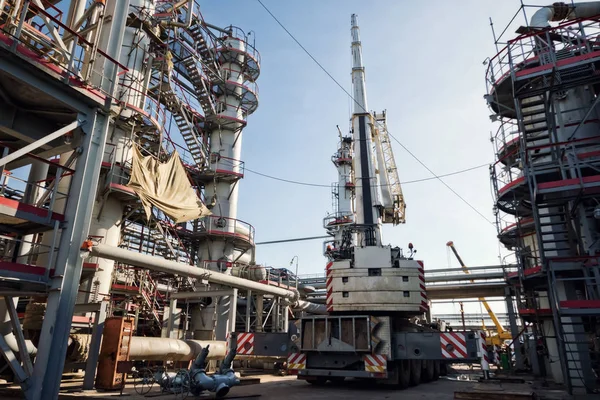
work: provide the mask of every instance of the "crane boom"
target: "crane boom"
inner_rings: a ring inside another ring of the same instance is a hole
[[[500,322],[487,301],[484,297],[479,297],[478,299],[483,305],[495,326],[499,336],[505,335],[507,332],[506,330]],[[454,254],[465,274],[469,275],[470,273],[468,269],[460,256],[457,251],[452,241],[448,241],[447,245],[452,251]],[[472,279],[471,282],[475,282]]]

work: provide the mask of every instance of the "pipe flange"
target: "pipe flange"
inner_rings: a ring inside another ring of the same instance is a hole
[[[563,2],[556,2],[554,3],[553,4],[554,14],[552,20],[553,21],[557,21],[564,20],[568,16],[572,9],[573,8]]]

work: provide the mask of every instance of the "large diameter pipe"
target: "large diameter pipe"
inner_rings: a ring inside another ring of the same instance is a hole
[[[217,359],[223,359],[227,353],[227,342],[223,341],[213,341],[183,340],[166,338],[144,337],[139,337],[135,336],[131,338],[131,346],[129,358],[133,360],[164,361],[164,360],[181,361],[187,361],[195,359],[201,352],[203,348],[210,346],[210,351],[206,360]]]
[[[543,28],[548,27],[550,21],[570,20],[580,18],[586,18],[598,15],[600,14],[600,2],[583,2],[570,5],[569,5],[562,2],[541,8],[532,15],[530,22],[530,27],[537,28]]]
[[[94,244],[90,250],[90,255],[110,259],[130,265],[155,271],[203,280],[240,289],[249,290],[264,294],[269,294],[283,298],[291,303],[295,303],[298,298],[298,293],[294,290],[289,290],[260,283],[210,270],[187,265],[148,255],[142,254],[127,250],[103,244]]]
[[[303,300],[298,300],[296,304],[294,305],[293,310],[296,311],[303,311],[312,314],[327,315],[327,307],[323,304],[319,304]]]

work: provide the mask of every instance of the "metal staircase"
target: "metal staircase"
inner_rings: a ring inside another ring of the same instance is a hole
[[[194,45],[196,50],[200,56],[203,71],[211,82],[217,82],[222,80],[219,71],[220,70],[216,59],[216,55],[213,49],[207,44],[205,37],[202,33],[203,29],[202,27],[203,21],[197,17],[192,20],[192,25],[187,30],[187,32],[194,41]]]
[[[587,261],[598,259],[584,257],[550,261],[549,276],[551,306],[555,309],[554,316],[554,324],[560,350],[566,362],[561,365],[564,377],[571,393],[587,393],[597,391],[596,377],[592,370],[581,366],[600,361],[600,349],[590,346],[590,339],[586,334],[586,326],[593,322],[600,313],[600,304],[599,293],[597,289],[600,282],[598,278],[598,267],[589,267],[585,265]],[[581,300],[559,300],[561,296],[558,292],[562,282],[567,282],[572,285],[576,284],[584,290],[577,290],[568,297],[582,296]],[[583,275],[564,272],[565,268],[560,264],[570,264],[572,269],[579,267]]]
[[[185,104],[177,94],[173,90],[169,82],[162,82],[160,85],[156,86],[154,90],[150,91],[150,95],[164,105],[171,114],[183,138],[194,161],[199,169],[201,169],[208,165],[207,155],[207,151],[202,139],[203,133],[201,129],[201,124],[203,120],[202,116],[195,112],[189,104]]]
[[[211,84],[203,77],[201,72],[198,67],[198,61],[193,57],[189,57],[183,61],[183,63],[189,75],[188,76],[194,87],[196,96],[205,114],[205,118],[217,114],[217,111],[210,88]]]

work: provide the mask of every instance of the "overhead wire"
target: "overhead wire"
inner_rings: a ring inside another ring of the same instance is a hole
[[[263,177],[275,180],[298,185],[314,187],[324,187],[329,188],[332,186],[330,185],[316,183],[304,182],[288,179],[278,177],[266,174],[246,168],[244,170],[255,174]],[[408,181],[402,182],[402,185],[417,183],[436,179],[439,177],[446,177],[460,174],[464,173],[485,167],[490,165],[486,163],[465,169],[444,174],[434,177],[424,178]],[[380,186],[390,186],[388,185],[377,185]]]
[[[330,188],[332,185],[309,182],[305,182],[289,179],[279,177],[267,174],[247,168],[245,165],[242,167],[244,172],[248,172],[267,178],[287,183],[305,186]],[[439,177],[446,177],[461,174],[485,167],[489,167],[490,163],[485,163],[453,172],[437,175]],[[427,178],[424,178],[401,182],[403,185],[422,182],[436,179],[436,177],[431,177]],[[239,167],[242,165],[238,162],[237,164],[234,160],[223,159],[219,161],[225,164],[229,167]],[[389,184],[384,185],[377,185],[374,187],[379,187],[392,186]],[[359,185],[354,187],[360,187]]]
[[[363,107],[344,87],[339,81],[334,78],[331,74],[297,39],[269,9],[261,0],[256,0],[274,20],[290,37],[317,65],[335,84],[361,108],[367,113],[371,113]],[[393,139],[413,158],[420,164],[430,173],[433,175],[433,178],[438,180],[455,195],[481,217],[489,223],[495,225],[494,223],[478,210],[474,206],[442,180],[440,176],[434,173],[430,168],[388,131],[388,135]]]

